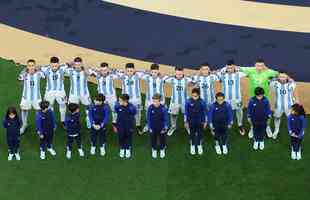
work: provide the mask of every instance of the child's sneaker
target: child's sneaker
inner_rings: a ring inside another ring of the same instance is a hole
[[[299,160],[301,159],[301,152],[300,149],[297,153],[296,151],[296,159]]]
[[[105,150],[105,146],[101,146],[103,147],[100,147],[100,154],[101,156],[105,156],[106,152]]]
[[[153,149],[152,150],[152,158],[156,159],[157,157],[157,151]]]
[[[260,142],[259,143],[259,148],[260,150],[264,150],[265,144],[264,146],[264,141]]]
[[[84,157],[84,152],[82,148],[80,148],[78,149],[79,155],[80,157]]]
[[[92,146],[91,145],[90,153],[91,155],[95,155],[96,151],[96,147]]]
[[[15,153],[15,157],[17,161],[21,160],[21,158],[19,153]]]
[[[266,131],[268,138],[270,138],[274,135],[273,134],[271,130],[270,126],[267,126]]]
[[[120,149],[120,153],[119,154],[120,158],[124,158],[125,152],[125,150],[124,149]]]
[[[257,141],[254,141],[253,145],[253,149],[256,150],[258,150],[259,144]]]
[[[292,149],[291,154],[291,159],[296,160],[297,156],[296,158],[296,151],[295,153]]]
[[[219,145],[217,145],[215,146],[216,154],[221,155],[222,153],[221,149]]]
[[[253,138],[253,127],[251,127],[249,133],[248,134],[248,138],[251,139]]]
[[[191,155],[195,155],[196,154],[196,150],[194,145],[190,145],[190,153]]]
[[[11,161],[13,158],[14,154],[9,154],[8,157],[8,161]]]
[[[56,151],[52,148],[48,148],[47,150],[52,156],[56,156]]]
[[[160,158],[165,158],[165,150],[163,149],[164,150],[160,150]]]
[[[204,154],[203,153],[203,149],[202,145],[198,145],[197,148],[199,156],[200,155]]]
[[[132,157],[131,156],[131,150],[130,149],[126,149],[125,153],[125,157],[128,158]]]
[[[71,151],[69,150],[67,150],[66,155],[67,159],[71,159]]]
[[[40,154],[40,159],[43,160],[46,158],[45,151],[41,151]]]
[[[228,150],[227,145],[223,145],[222,148],[223,149],[223,153],[224,155],[228,154]]]

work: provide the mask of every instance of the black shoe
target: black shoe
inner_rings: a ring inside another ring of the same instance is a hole
[[[142,126],[137,126],[137,131],[138,135],[143,135],[143,131],[141,127]]]

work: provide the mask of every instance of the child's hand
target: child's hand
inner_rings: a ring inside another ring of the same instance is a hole
[[[45,137],[43,136],[45,135],[41,134],[39,135],[40,139],[43,139]]]

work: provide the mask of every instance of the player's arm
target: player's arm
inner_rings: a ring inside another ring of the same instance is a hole
[[[27,73],[26,68],[25,68],[19,73],[18,78],[19,81],[23,81],[24,80]]]

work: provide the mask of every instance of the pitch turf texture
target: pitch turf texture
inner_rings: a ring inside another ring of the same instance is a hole
[[[309,199],[310,193],[310,147],[309,127],[307,128],[305,139],[303,143],[303,156],[301,161],[290,161],[289,142],[285,123],[282,123],[279,139],[275,141],[270,139],[266,140],[266,149],[262,152],[253,152],[252,143],[247,137],[241,137],[237,132],[236,126],[231,130],[229,135],[229,154],[225,156],[219,156],[215,154],[213,140],[209,131],[205,131],[204,138],[204,156],[190,156],[188,137],[179,118],[178,131],[172,136],[168,138],[168,146],[166,159],[152,159],[148,135],[139,136],[135,135],[133,139],[133,156],[129,161],[118,158],[118,147],[116,135],[111,133],[111,127],[109,127],[107,142],[107,153],[105,157],[95,156],[89,156],[89,132],[82,123],[83,146],[86,151],[86,158],[78,158],[77,151],[73,151],[72,161],[65,158],[65,133],[58,124],[54,144],[58,155],[54,158],[48,155],[47,160],[39,160],[39,141],[34,128],[34,112],[32,112],[29,119],[30,126],[25,135],[21,137],[21,161],[7,161],[7,148],[5,134],[5,130],[1,127],[0,148],[0,200],[30,199],[51,200],[88,200],[103,199],[118,200],[138,200],[142,199],[153,200],[167,199],[171,200],[178,199],[245,200],[304,200]],[[8,105],[19,105],[22,86],[16,79],[20,69],[10,62],[0,59],[0,90],[2,94],[0,100],[2,118]],[[96,85],[90,84],[90,91],[92,95],[96,94]],[[42,92],[44,92],[45,81],[42,81]],[[84,122],[84,110],[80,121]],[[68,79],[65,84],[68,86]]]

